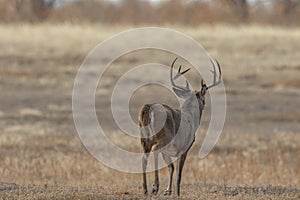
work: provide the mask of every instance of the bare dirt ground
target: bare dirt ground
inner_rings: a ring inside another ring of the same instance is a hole
[[[137,174],[122,173],[104,166],[90,155],[81,144],[76,132],[72,116],[72,89],[76,72],[84,58],[93,47],[108,37],[130,27],[111,27],[95,25],[44,25],[0,25],[0,128],[0,199],[161,199],[168,180],[167,169],[160,170],[160,192],[155,196],[142,196],[141,175]],[[218,25],[192,28],[178,27],[174,28],[196,39],[214,57],[222,64],[228,104],[226,121],[222,136],[213,151],[203,161],[198,158],[199,147],[209,123],[209,104],[204,114],[196,141],[188,156],[183,173],[181,199],[300,199],[300,134],[299,129],[300,115],[299,111],[300,93],[300,30],[271,27],[230,27]],[[115,126],[109,113],[109,91],[118,78],[132,66],[153,61],[169,64],[175,56],[163,52],[143,51],[122,57],[116,62],[97,92],[96,99],[97,114],[113,142],[130,151],[140,151],[140,142],[121,133]],[[157,87],[151,87],[146,90],[137,91],[132,99],[131,106],[132,117],[136,119],[138,109],[143,103],[154,102],[168,102],[174,106],[178,105],[171,93]],[[196,76],[188,75],[194,88],[200,83]],[[148,180],[153,181],[153,174],[149,173]]]

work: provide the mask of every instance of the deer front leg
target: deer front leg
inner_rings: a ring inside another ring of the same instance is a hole
[[[170,195],[171,195],[172,191],[172,183],[174,168],[174,166],[170,157],[164,154],[163,153],[163,158],[166,163],[167,165],[168,163],[169,173],[169,183],[167,188],[164,192],[164,194],[165,196]]]
[[[159,189],[159,183],[158,168],[158,153],[159,153],[155,147],[154,148],[154,158],[155,174],[155,178],[154,182],[152,186],[152,192],[153,194],[157,194],[157,193]]]
[[[182,171],[184,164],[187,154],[187,152],[183,154],[182,154],[178,160],[177,161],[177,170],[176,185],[176,190],[177,196],[180,196],[180,187],[181,177]]]
[[[148,153],[144,153],[143,157],[142,158],[142,162],[143,178],[143,186],[144,194],[147,194],[147,184],[146,171],[148,159],[149,154]]]

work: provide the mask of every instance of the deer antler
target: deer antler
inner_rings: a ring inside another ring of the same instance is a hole
[[[218,80],[216,80],[217,78],[216,68],[214,63],[212,59],[210,59],[211,64],[212,62],[213,70],[210,71],[212,72],[214,76],[213,80],[213,84],[207,87],[207,89],[211,88],[221,83],[222,81],[222,74],[221,70],[220,65],[216,59],[215,61],[217,64],[219,72],[219,75]]]
[[[189,68],[185,70],[182,73],[181,70],[181,66],[182,68],[181,64],[180,66],[177,73],[174,77],[173,79],[173,68],[175,63],[177,59],[177,56],[172,63],[171,66],[170,75],[170,79],[173,87],[186,91],[190,91],[189,85],[187,81],[186,82],[186,86],[184,87],[179,86],[175,84],[174,80],[178,78],[184,74],[184,73],[188,72],[191,68]]]

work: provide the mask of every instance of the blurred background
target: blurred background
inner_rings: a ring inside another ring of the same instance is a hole
[[[45,22],[60,23],[64,22],[73,23],[87,23],[122,24],[131,24],[138,25],[145,24],[156,25],[171,24],[196,26],[194,25],[224,23],[231,24],[254,23],[273,25],[295,26],[299,25],[299,6],[300,2],[297,0],[204,0],[109,0],[90,0],[86,1],[82,0],[12,0],[10,1],[0,0],[0,19],[2,23],[18,22],[37,23]]]
[[[212,152],[203,160],[198,159],[198,153],[210,121],[210,102],[207,94],[207,103],[195,143],[190,152],[183,171],[182,186],[182,196],[188,199],[267,199],[300,199],[300,134],[299,130],[300,114],[299,110],[300,94],[300,0],[109,0],[0,0],[0,185],[0,198],[7,199],[60,198],[143,199],[140,175],[118,172],[103,165],[91,156],[85,149],[78,138],[72,115],[72,91],[76,73],[84,59],[95,46],[113,35],[132,28],[150,26],[167,27],[181,32],[191,37],[201,44],[209,54],[221,63],[227,98],[227,113],[225,125],[220,139]],[[134,152],[141,152],[140,141],[121,132],[113,121],[110,109],[110,99],[113,87],[121,76],[135,66],[152,62],[169,65],[175,56],[167,52],[148,49],[127,54],[114,61],[105,74],[105,78],[100,81],[96,93],[96,106],[98,118],[111,141],[122,148]],[[167,103],[175,107],[179,106],[173,93],[158,86],[147,86],[136,91],[130,101],[130,116],[136,121],[138,111],[143,104],[155,102]],[[191,71],[186,77],[196,90],[200,87],[200,76]],[[167,184],[167,169],[161,169],[161,195]],[[188,67],[190,64],[179,58],[178,64]],[[152,180],[153,174],[149,175],[149,186]],[[101,64],[101,60],[96,59],[94,64]],[[162,42],[170,38],[161,38]]]

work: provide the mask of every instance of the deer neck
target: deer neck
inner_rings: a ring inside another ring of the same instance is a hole
[[[193,95],[187,99],[186,100],[183,104],[181,108],[182,115],[185,115],[189,121],[193,122],[193,123],[195,126],[195,128],[199,128],[198,127],[200,123],[200,119],[202,111],[203,110],[199,110],[199,104],[197,99],[195,95]]]

